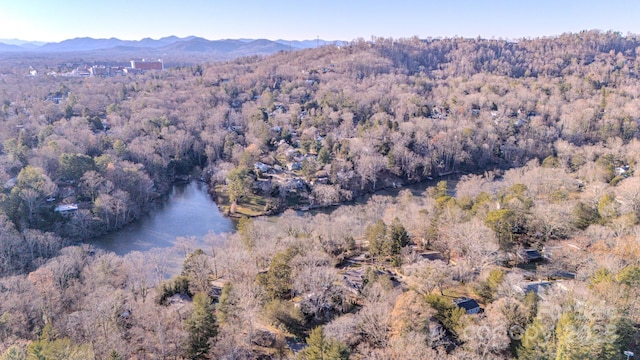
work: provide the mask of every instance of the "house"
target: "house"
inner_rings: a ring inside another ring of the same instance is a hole
[[[123,71],[123,73],[128,74],[138,74],[142,73],[142,70],[130,68],[124,68]]]
[[[184,293],[176,293],[167,299],[168,304],[171,306],[179,308],[188,303],[192,302],[192,300],[190,296]]]
[[[623,165],[625,166],[616,167],[614,170],[615,175],[618,176],[627,177],[631,174],[629,165]]]
[[[72,213],[78,210],[78,205],[76,204],[64,204],[54,207],[54,211],[64,215]]]
[[[524,289],[524,293],[533,292],[536,294],[540,293],[542,291],[547,288],[551,287],[552,283],[547,281],[536,281],[538,282],[533,282],[525,285]]]
[[[6,181],[4,185],[4,189],[9,190],[16,186],[17,182],[17,178],[14,177]]]
[[[329,184],[329,178],[326,176],[318,176],[314,182],[311,183],[314,184],[322,184],[324,185]]]
[[[146,59],[142,59],[142,61],[132,60],[131,61],[131,68],[137,70],[145,71],[150,70],[164,70],[164,66],[163,62],[160,58],[156,61],[147,61]]]
[[[210,287],[208,293],[208,295],[212,298],[214,302],[218,302],[221,295],[222,295],[222,291],[224,287],[228,282],[227,278],[221,277],[214,280],[210,281]]]
[[[108,76],[110,68],[107,67],[102,65],[96,65],[89,68],[89,71],[92,76]]]
[[[345,286],[347,290],[355,295],[359,295],[361,290],[364,286],[364,269],[359,268],[357,269],[350,269],[343,272],[343,281]]]
[[[478,313],[482,312],[482,310],[476,300],[469,298],[463,297],[454,300],[454,304],[461,308],[465,310],[467,314],[478,314]]]
[[[557,270],[552,272],[547,275],[547,278],[552,279],[558,279],[573,280],[576,278],[576,274],[573,272],[565,270]]]
[[[290,171],[298,171],[302,169],[302,163],[300,162],[295,162],[287,164],[287,166]]]
[[[214,287],[212,286],[209,290],[208,294],[211,299],[215,302],[219,302],[218,301],[222,294],[222,288],[218,287]]]
[[[542,252],[541,252],[546,259],[551,259],[556,253],[556,255],[562,252],[563,248],[564,247],[559,245],[555,246],[550,246],[548,245],[543,247]]]
[[[224,289],[225,285],[229,284],[229,280],[224,276],[220,276],[219,278],[215,279],[209,281],[209,296],[211,296],[215,302],[216,301],[217,301],[220,296],[222,295],[222,289]]]
[[[76,77],[89,77],[91,74],[87,68],[78,67],[77,69],[73,70],[71,74]]]
[[[272,167],[268,165],[261,162],[256,162],[254,165],[254,169],[263,173],[265,173],[272,169]]]
[[[523,261],[528,263],[531,262],[540,262],[544,259],[542,255],[538,250],[534,249],[527,249],[517,254],[519,255],[517,256]]]
[[[299,190],[304,190],[306,189],[306,185],[304,181],[300,178],[298,177],[294,177],[296,178],[289,178],[284,181],[284,184],[287,189],[287,191],[291,192],[295,192]]]
[[[442,253],[438,251],[420,251],[418,254],[419,257],[424,260],[428,260],[433,261],[437,260],[444,261],[446,260]]]
[[[125,68],[121,66],[111,66],[109,70],[109,74],[114,75],[122,75],[124,74],[124,70]]]
[[[66,96],[66,95],[59,92],[55,93],[54,93],[47,95],[46,100],[52,102],[56,104],[60,104]]]
[[[553,283],[548,281],[538,281],[534,282],[528,283],[522,288],[522,291],[526,294],[533,292],[537,297],[542,298],[543,298],[547,290],[548,289],[552,287]]]
[[[258,179],[253,183],[253,187],[252,187],[255,192],[259,193],[270,194],[273,189],[273,183],[271,179]]]
[[[285,151],[285,155],[290,159],[294,159],[300,156],[301,155],[299,150],[298,149],[290,148]]]

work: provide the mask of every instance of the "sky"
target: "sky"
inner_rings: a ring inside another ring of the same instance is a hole
[[[52,42],[79,37],[108,38],[114,37],[124,40],[139,40],[146,37],[155,39],[172,35],[182,37],[194,35],[212,40],[223,39],[256,38],[296,40],[316,39],[349,41],[359,38],[369,40],[372,36],[402,38],[417,36],[421,38],[454,36],[513,39],[559,35],[563,33],[594,29],[620,31],[624,36],[628,33],[640,34],[640,0],[456,0],[321,0],[107,0],[0,0],[0,39],[15,39]]]

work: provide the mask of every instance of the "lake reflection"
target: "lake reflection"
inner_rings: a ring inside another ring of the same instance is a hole
[[[207,191],[207,186],[200,182],[194,181],[187,184],[174,186],[167,199],[154,210],[137,221],[116,232],[99,238],[94,244],[98,247],[122,255],[126,254],[132,251],[145,251],[154,248],[172,247],[175,243],[177,237],[183,237],[196,236],[199,246],[204,246],[201,238],[209,232],[220,233],[236,231],[234,225],[230,219],[223,216]]]

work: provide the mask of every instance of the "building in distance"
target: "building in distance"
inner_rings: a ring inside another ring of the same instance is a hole
[[[59,205],[54,208],[54,211],[63,215],[71,214],[72,213],[78,210],[78,205],[76,204],[61,204],[63,205]]]
[[[131,68],[137,70],[143,71],[152,70],[164,70],[164,65],[162,59],[154,60],[149,60],[143,59],[141,60],[131,60]]]

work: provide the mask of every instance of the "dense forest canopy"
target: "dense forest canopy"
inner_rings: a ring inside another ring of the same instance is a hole
[[[587,31],[553,37],[513,41],[477,39],[376,39],[291,52],[121,76],[76,78],[45,75],[78,67],[77,61],[16,61],[16,57],[0,60],[0,239],[0,331],[2,358],[100,358],[263,358],[344,359],[517,358],[528,359],[621,358],[622,351],[638,349],[640,264],[639,255],[640,178],[634,170],[640,159],[639,38],[612,32]],[[166,280],[168,254],[160,250],[117,257],[81,243],[118,229],[143,215],[174,182],[195,176],[210,184],[230,215],[282,214],[277,217],[241,218],[237,234],[209,235],[210,249],[194,249],[182,238],[182,274]],[[341,204],[359,195],[456,173],[456,184],[443,182],[421,195],[404,190],[395,198],[373,195],[366,204],[341,207],[329,214],[302,215],[288,210]],[[474,315],[452,301],[463,296],[475,299],[485,311]],[[294,354],[304,337],[308,347]]]

